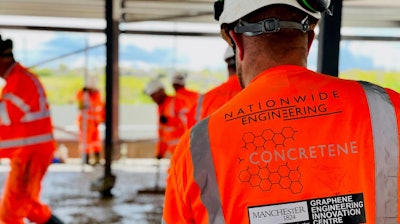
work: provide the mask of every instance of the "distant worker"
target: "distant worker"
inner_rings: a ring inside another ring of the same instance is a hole
[[[0,101],[0,158],[8,158],[10,161],[10,171],[3,188],[3,192],[0,204],[0,223],[5,224],[23,224],[26,218],[32,223],[62,224],[63,222],[53,215],[49,206],[40,201],[41,184],[48,168],[52,161],[56,148],[56,144],[53,134],[53,129],[49,106],[43,86],[38,78],[19,63],[15,61],[13,54],[13,42],[9,39],[3,40],[0,35],[0,76],[6,80],[6,84],[2,90]]]
[[[186,88],[186,84],[187,74],[182,72],[175,72],[172,78],[172,84],[175,91],[175,96],[178,100],[182,100],[185,102],[184,111],[185,114],[184,119],[183,123],[188,124],[188,119],[189,121],[188,115],[189,111],[196,103],[200,95],[198,92]]]
[[[227,65],[228,76],[228,80],[216,87],[201,95],[198,100],[196,104],[189,110],[188,123],[188,128],[192,127],[195,123],[211,114],[218,109],[232,98],[241,91],[241,88],[238,77],[236,74],[236,69],[235,56],[232,47],[228,46],[224,54],[224,60]]]
[[[314,72],[306,68],[309,51],[315,35],[314,30],[322,13],[331,11],[328,0],[226,0],[216,2],[215,9],[220,9],[223,14],[217,13],[223,38],[235,48],[237,69],[241,83],[245,88],[221,108],[198,123],[182,137],[172,158],[164,202],[163,223],[236,223],[245,224],[268,223],[311,223],[380,224],[399,223],[399,155],[400,93],[370,83],[353,81]]]
[[[153,101],[157,104],[158,108],[158,141],[156,151],[156,157],[160,159],[165,157],[167,153],[173,154],[176,146],[180,138],[183,134],[185,130],[184,115],[185,117],[184,108],[184,102],[172,96],[167,95],[164,86],[159,79],[153,79],[146,85],[145,89],[145,93],[152,98]]]
[[[104,122],[105,116],[105,112],[104,103],[101,97],[100,91],[95,88],[86,86],[77,92],[76,96],[79,110],[77,120],[79,128],[79,148],[80,152],[84,154],[83,162],[90,165],[95,165],[100,164],[100,161],[102,149],[102,143],[101,136],[99,130],[99,125]],[[93,154],[94,160],[93,164],[90,162]]]

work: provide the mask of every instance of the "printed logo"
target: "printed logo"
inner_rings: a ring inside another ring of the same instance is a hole
[[[229,122],[232,121],[239,120],[242,125],[248,125],[254,123],[278,119],[286,121],[291,120],[296,120],[322,116],[326,116],[341,113],[343,111],[335,109],[330,109],[328,105],[329,101],[340,98],[338,91],[334,90],[330,92],[322,92],[286,97],[273,99],[269,99],[252,104],[249,104],[231,111],[225,113],[225,121]]]
[[[318,224],[322,223],[337,224],[357,224],[366,222],[363,194],[354,194],[323,198],[309,200],[297,202],[273,205],[258,206],[248,207],[249,223],[252,224]]]
[[[239,166],[242,166],[238,177],[241,182],[246,183],[255,188],[258,188],[263,191],[270,191],[274,186],[282,189],[289,190],[295,194],[300,193],[303,188],[301,181],[301,173],[297,161],[314,159],[328,157],[338,157],[348,155],[358,154],[358,145],[356,141],[352,141],[340,143],[321,144],[313,145],[292,147],[288,145],[294,143],[299,132],[292,127],[287,126],[278,131],[271,129],[266,129],[257,134],[251,132],[247,132],[242,135],[242,149],[238,156],[238,160]]]
[[[266,206],[252,207],[248,208],[249,217],[250,221],[250,224],[265,224],[294,223],[301,222],[309,220],[309,215],[307,202],[298,202],[296,203],[292,203],[276,205]]]
[[[239,157],[239,164],[246,160],[247,164],[249,161],[250,165],[239,172],[239,180],[244,183],[247,183],[254,187],[258,188],[263,191],[270,191],[274,185],[284,189],[289,190],[294,194],[302,192],[303,187],[300,181],[301,177],[301,174],[296,166],[291,167],[286,161],[276,168],[268,165],[272,157],[271,150],[266,149],[284,148],[287,142],[294,140],[297,131],[290,127],[284,127],[281,131],[277,132],[271,129],[266,129],[259,135],[249,132],[244,134],[242,138],[244,144],[242,148],[244,148],[246,159]]]

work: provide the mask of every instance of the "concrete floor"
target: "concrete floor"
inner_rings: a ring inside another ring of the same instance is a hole
[[[115,161],[112,166],[112,172],[117,178],[114,186],[112,190],[113,197],[109,199],[103,199],[100,193],[91,191],[90,186],[92,182],[103,176],[105,167],[101,166],[92,167],[87,165],[82,166],[79,159],[69,160],[63,164],[52,164],[43,182],[42,193],[42,200],[53,208],[53,213],[61,219],[67,224],[146,224],[161,223],[161,219],[164,196],[162,192],[158,191],[151,193],[146,192],[155,190],[157,185],[159,190],[165,188],[166,173],[169,166],[169,160],[165,159],[161,160],[160,167],[160,177],[156,178],[157,165],[157,160],[153,159],[128,159],[121,161]],[[0,168],[0,184],[2,185],[9,169],[7,161],[2,161]]]

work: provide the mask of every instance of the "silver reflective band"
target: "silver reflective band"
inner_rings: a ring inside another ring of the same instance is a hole
[[[203,100],[204,98],[204,94],[202,94],[198,99],[197,105],[196,107],[195,122],[196,124],[199,120],[200,122],[201,117],[201,113]]]
[[[29,112],[30,111],[30,107],[29,104],[26,104],[23,99],[22,99],[18,96],[12,93],[6,93],[5,95],[4,93],[3,99],[6,100],[10,101],[12,103],[22,111],[25,113]]]
[[[201,199],[208,213],[208,223],[213,224],[223,224],[225,223],[217,180],[215,167],[214,166],[209,138],[208,127],[209,118],[205,118],[205,119],[199,122],[195,127],[191,129],[190,138],[190,149],[192,157],[192,162],[194,169],[194,177],[195,181],[198,185],[201,191]]]
[[[365,82],[360,82],[365,92],[368,102],[370,112],[373,136],[375,163],[376,215],[376,220],[372,223],[397,223],[398,209],[398,180],[399,146],[397,121],[395,111],[390,99],[385,90],[381,87]]]
[[[5,104],[5,102],[0,102],[0,125],[10,125],[11,123],[11,122],[7,108]]]
[[[274,33],[279,32],[281,28],[288,29],[298,29],[302,31],[302,32],[306,32],[310,30],[310,24],[309,26],[308,16],[301,21],[301,23],[290,21],[280,21],[279,19],[275,18],[268,18],[258,22],[259,23],[249,23],[241,19],[239,21],[237,26],[235,26],[234,31],[236,33],[244,33],[244,35],[249,36],[254,36],[259,35],[265,33]]]
[[[21,120],[21,122],[31,122],[47,118],[50,118],[50,111],[46,110],[43,110],[35,112],[27,113]]]
[[[9,140],[2,140],[0,143],[0,150],[3,149],[18,147],[22,147],[32,145],[44,143],[55,140],[52,134],[42,134],[44,135],[39,135],[31,137],[17,139]]]

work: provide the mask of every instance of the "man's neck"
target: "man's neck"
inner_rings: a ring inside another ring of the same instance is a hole
[[[16,60],[12,60],[9,64],[8,62],[4,67],[5,68],[0,74],[0,76],[4,79],[5,79],[9,76],[10,72],[17,63],[17,62],[14,61]]]

